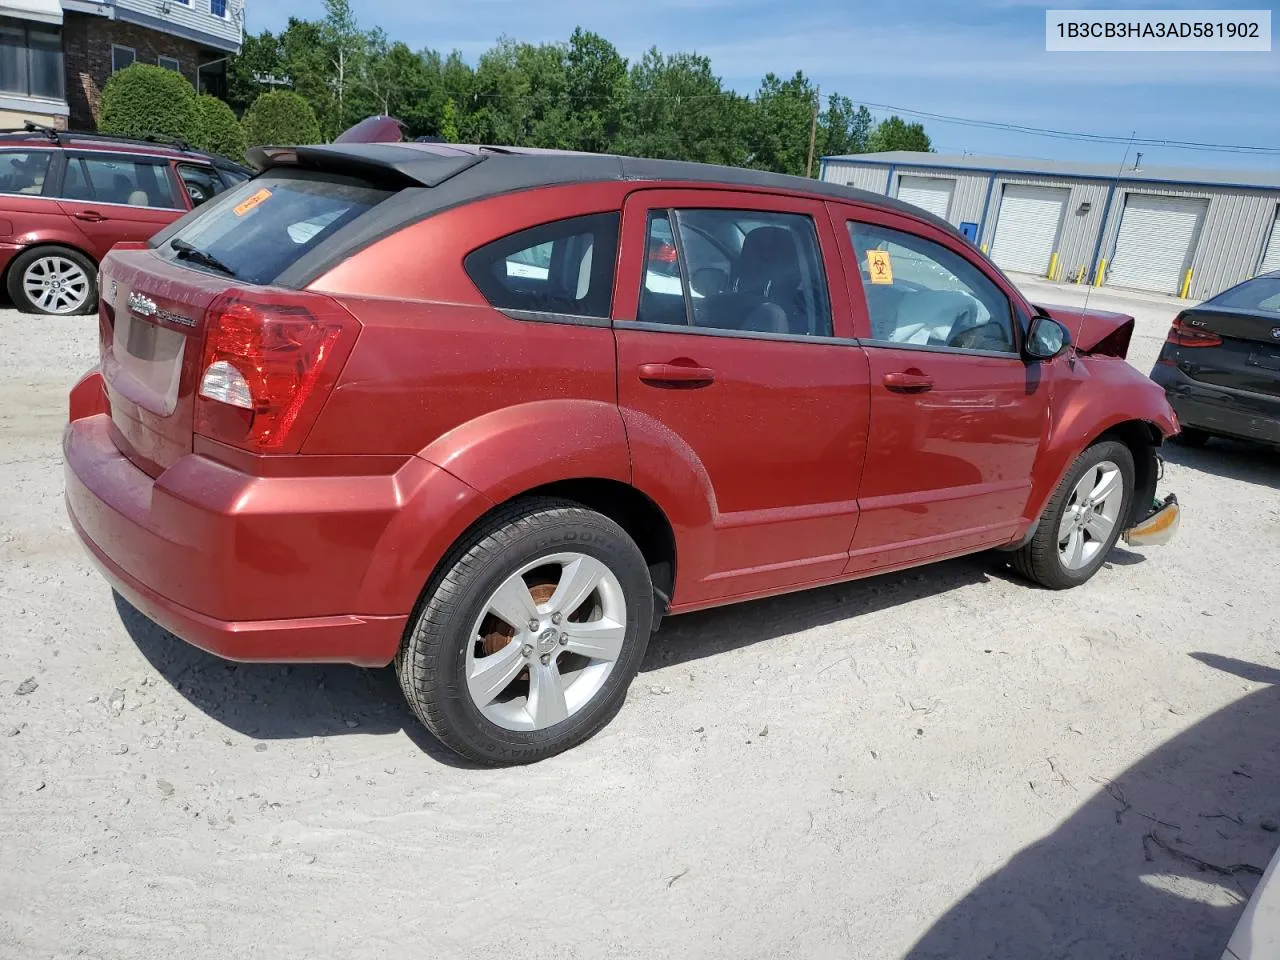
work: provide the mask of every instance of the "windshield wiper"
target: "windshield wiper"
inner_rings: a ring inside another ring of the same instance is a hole
[[[179,258],[204,265],[232,277],[236,276],[235,271],[211,254],[201,250],[188,242],[175,237],[169,244],[176,251]]]

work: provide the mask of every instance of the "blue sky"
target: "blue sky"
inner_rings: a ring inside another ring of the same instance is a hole
[[[1049,53],[1044,50],[1045,6],[1116,8],[1122,3],[1035,3],[1024,0],[812,0],[788,4],[772,0],[650,0],[585,3],[571,0],[352,0],[362,27],[378,26],[415,48],[458,49],[471,63],[502,34],[533,42],[565,40],[577,24],[602,34],[632,61],[654,44],[663,52],[694,51],[710,56],[715,71],[733,88],[749,94],[768,70],[785,76],[800,68],[827,92],[840,91],[858,102],[892,105],[940,114],[1079,132],[1280,148],[1280,53]],[[928,120],[924,121],[938,152],[966,152],[1121,163],[1125,145],[1084,143]],[[1280,154],[1252,155],[1144,147],[1143,164],[1280,169]],[[322,0],[249,0],[248,30],[281,29],[289,16],[322,17]],[[1163,2],[1125,4],[1134,8],[1207,8],[1214,4]],[[1260,3],[1238,2],[1221,8],[1262,7]]]

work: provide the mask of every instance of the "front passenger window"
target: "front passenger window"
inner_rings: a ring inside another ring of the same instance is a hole
[[[1011,304],[1003,292],[970,261],[942,245],[919,236],[877,225],[850,221],[848,228],[859,266],[871,324],[871,342],[1008,353],[1016,353]]]

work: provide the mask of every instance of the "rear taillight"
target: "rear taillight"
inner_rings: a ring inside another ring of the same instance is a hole
[[[195,432],[254,452],[296,452],[338,375],[358,332],[358,323],[341,306],[322,296],[262,291],[253,295],[231,294],[217,300],[208,310],[196,405]]]
[[[1223,339],[1218,334],[1191,326],[1180,315],[1173,322],[1166,339],[1168,343],[1183,347],[1212,347],[1222,345]]]

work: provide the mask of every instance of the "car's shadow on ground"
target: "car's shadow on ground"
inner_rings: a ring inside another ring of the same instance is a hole
[[[908,954],[908,960],[1053,957],[1062,960],[1097,960],[1101,958],[1219,958],[1258,876],[1249,867],[1265,868],[1280,840],[1280,835],[1262,828],[1262,821],[1280,818],[1280,669],[1208,654],[1192,654],[1209,669],[1216,669],[1271,686],[1248,694],[1165,743],[1107,784],[1077,783],[1085,804],[1058,829],[1019,853],[942,916]]]
[[[117,594],[114,599],[122,623],[141,653],[162,676],[194,706],[232,730],[264,740],[405,732],[427,753],[446,764],[459,765],[458,757],[440,747],[408,710],[391,668],[372,670],[340,665],[233,664],[188,645],[154,623]],[[930,567],[668,619],[650,643],[642,671],[704,658],[809,628],[941,594],[966,585],[984,582],[998,568],[999,560],[979,555]]]
[[[1204,447],[1194,448],[1171,442],[1162,446],[1161,455],[1170,462],[1202,472],[1229,479],[1280,489],[1280,449],[1252,443],[1223,438],[1212,438]]]
[[[427,755],[449,766],[471,766],[436,742],[409,710],[391,668],[373,670],[344,665],[293,665],[232,663],[204,652],[173,636],[116,594],[115,603],[123,625],[143,656],[192,705],[231,730],[263,740],[397,733],[403,730]]]

